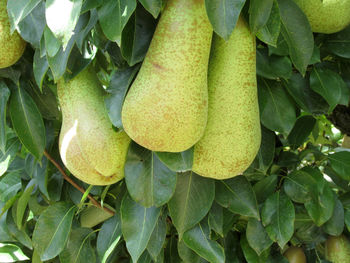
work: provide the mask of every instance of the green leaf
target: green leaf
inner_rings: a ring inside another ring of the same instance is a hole
[[[252,0],[251,2],[250,0],[249,15],[249,22],[250,28],[253,34],[254,34],[264,27],[268,20],[270,16],[271,11],[273,4],[274,0]]]
[[[129,87],[136,74],[139,67],[130,67],[125,69],[119,69],[112,73],[111,80],[107,92],[111,94],[105,98],[105,103],[109,117],[113,125],[118,128],[122,128],[121,114],[123,102]]]
[[[32,182],[33,182],[35,181],[31,181],[31,182],[29,182],[25,190],[21,196],[18,200],[18,201],[16,209],[16,218],[15,220],[17,224],[17,228],[20,229],[22,228],[22,223],[23,219],[30,197],[35,186]]]
[[[228,232],[232,227],[237,217],[233,213],[214,202],[209,213],[208,218],[208,222],[210,229],[214,230],[217,233],[222,237],[225,237]]]
[[[220,36],[226,40],[228,40],[235,27],[241,11],[244,5],[245,0],[205,0],[205,4],[208,17],[210,22],[213,27],[214,31]]]
[[[285,181],[283,185],[285,193],[295,202],[300,203],[304,203],[310,200],[312,197],[315,185],[317,185],[317,180],[309,174],[306,172],[299,170],[295,170],[286,177],[285,176]]]
[[[215,185],[213,180],[199,176],[192,172],[178,175],[176,190],[172,198],[168,203],[169,212],[173,222],[181,238],[183,233],[187,230],[191,228],[203,219],[208,212],[213,202],[215,193]]]
[[[49,57],[54,57],[57,53],[59,50],[61,46],[61,44],[60,40],[56,38],[52,31],[51,31],[49,27],[46,26],[44,31],[44,35],[45,45],[46,55]]]
[[[263,203],[267,198],[275,192],[277,185],[277,180],[278,178],[276,174],[272,174],[267,176],[263,179],[257,182],[253,187],[254,192],[256,196],[257,200],[259,204]]]
[[[45,133],[45,129],[42,117],[36,105],[32,99],[22,87],[17,86],[14,90],[10,98],[10,114],[13,126],[19,138],[24,146],[39,160],[41,159],[46,144]]]
[[[3,153],[5,153],[6,144],[7,140],[6,135],[6,126],[7,128],[6,121],[6,116],[7,102],[10,96],[10,91],[5,83],[6,82],[1,81],[0,84],[0,151]]]
[[[2,262],[10,263],[11,262],[16,262],[28,260],[30,259],[25,255],[21,249],[21,248],[16,245],[12,244],[1,244],[0,247],[0,258]]]
[[[249,244],[254,250],[259,256],[273,244],[273,242],[269,237],[262,223],[254,218],[250,218],[247,225],[246,232],[246,237]]]
[[[94,232],[90,229],[84,228],[76,228],[71,231],[68,241],[63,251],[60,253],[59,258],[61,263],[84,263],[88,262],[95,263],[96,259],[95,251],[91,245],[91,237]]]
[[[1,153],[0,151],[0,177],[6,173],[11,163],[15,158],[17,153],[20,149],[21,145],[18,139],[12,139],[7,142],[8,145],[4,153]]]
[[[305,75],[306,69],[310,61],[313,51],[314,45],[314,41],[313,36],[310,25],[306,16],[303,12],[294,1],[284,0],[277,0],[279,6],[282,25],[282,33],[288,45],[289,49],[289,53],[292,61],[294,65],[299,71],[303,75]]]
[[[102,263],[106,263],[108,258],[116,247],[120,239],[122,234],[121,227],[121,220],[119,215],[117,214],[116,213],[113,217],[104,222],[98,234],[97,241],[97,250],[98,256],[101,262]]]
[[[125,180],[130,196],[137,202],[146,207],[154,206],[158,207],[163,205],[169,201],[175,191],[177,175],[163,164],[159,159],[155,153],[144,148],[135,143],[132,143],[129,148],[127,159],[125,166]]]
[[[178,245],[178,252],[180,256],[183,261],[183,262],[200,263],[208,262],[205,260],[188,247],[183,240],[179,240]]]
[[[15,222],[14,221],[12,216],[7,216],[6,221],[10,234],[18,240],[21,244],[25,246],[29,249],[32,250],[33,248],[31,239],[27,233],[26,229],[20,230],[17,227]]]
[[[157,18],[162,8],[162,0],[139,0],[139,1],[148,12],[152,14],[154,18]]]
[[[313,116],[309,115],[305,115],[300,117],[299,117],[295,123],[293,128],[289,134],[287,138],[288,141],[292,147],[292,149],[296,149],[300,146],[305,142],[312,131],[316,123],[316,119]]]
[[[29,14],[30,14],[35,7],[42,1],[40,0],[18,0],[16,1],[8,1],[7,4],[7,9],[9,17],[11,24],[11,28],[13,29],[17,28],[18,24]]]
[[[166,214],[162,214],[158,219],[157,223],[153,231],[149,241],[147,245],[147,250],[148,252],[155,262],[157,262],[157,259],[161,251],[166,240],[167,225],[166,224]]]
[[[328,158],[333,169],[339,176],[345,180],[350,181],[350,173],[349,175],[350,167],[350,152],[346,151],[341,151],[343,152],[338,152],[334,154],[328,155]]]
[[[247,240],[246,235],[241,235],[240,244],[244,254],[244,256],[248,263],[266,263],[269,255],[269,250],[265,250],[260,256],[255,252],[253,248],[251,248]]]
[[[42,90],[43,81],[47,71],[49,67],[48,62],[46,58],[46,56],[42,57],[40,56],[40,52],[38,48],[35,52],[34,56],[33,67],[33,71],[36,83],[39,87],[40,90]]]
[[[266,24],[258,31],[257,36],[259,39],[267,44],[272,46],[276,46],[277,44],[278,38],[280,34],[280,30],[281,26],[279,10],[278,6],[276,1],[273,1],[273,5],[270,14],[269,19],[268,19]]]
[[[343,90],[346,85],[344,81],[338,74],[331,70],[327,69],[318,68],[314,67],[311,73],[310,78],[310,85],[311,89],[322,96],[328,103],[330,107],[328,112],[331,112],[335,107],[342,99],[343,95]],[[349,95],[346,100],[349,101]]]
[[[237,176],[233,178],[226,180],[216,181],[216,191],[215,200],[222,206],[227,208],[233,212],[242,215],[259,219],[259,211],[257,201],[254,192],[250,183],[244,176]]]
[[[289,198],[282,192],[277,192],[270,196],[265,202],[262,209],[262,222],[269,236],[273,241],[278,243],[281,248],[290,240],[292,236],[294,231],[294,227],[295,213],[293,204]]]
[[[333,34],[325,35],[327,36],[324,45],[329,50],[334,54],[341,57],[345,58],[350,59],[350,44],[349,46],[350,40],[350,27],[346,27],[345,29],[337,33]]]
[[[47,25],[50,29],[56,38],[60,40],[63,45],[63,49],[65,49],[70,39],[73,34],[73,31],[76,25],[79,18],[80,12],[82,5],[83,0],[47,0],[45,8],[46,8],[45,14],[46,16]]]
[[[257,153],[256,159],[259,169],[265,173],[266,173],[273,161],[275,153],[275,138],[276,136],[274,132],[269,130],[263,126],[261,128],[262,138],[261,143],[258,154]]]
[[[225,263],[225,255],[223,247],[215,241],[209,239],[210,232],[209,228],[204,219],[204,222],[201,222],[191,229],[185,232],[183,236],[183,240],[187,246],[197,253],[199,255],[205,259],[212,263]]]
[[[186,172],[191,170],[192,169],[194,148],[192,146],[191,148],[185,151],[177,153],[161,152],[156,152],[156,153],[158,157],[167,167],[173,171],[180,172]]]
[[[33,246],[37,251],[40,256],[41,260],[45,261],[53,258],[60,254],[64,248],[68,239],[71,227],[74,214],[76,210],[75,206],[69,203],[62,202],[58,202],[48,207],[40,216],[35,226],[33,234]]]
[[[258,84],[259,104],[261,121],[264,126],[273,131],[277,131],[283,133],[289,133],[293,126],[296,120],[296,111],[294,103],[285,90],[282,86],[280,82],[264,79],[258,78]]]
[[[17,193],[21,188],[21,174],[19,173],[8,173],[0,179],[0,201],[2,202],[6,202],[16,195]]]
[[[136,0],[104,0],[102,6],[98,10],[98,15],[100,24],[103,31],[107,38],[112,41],[116,41],[120,47],[121,43],[121,38],[122,32],[131,15],[136,8]]]
[[[126,195],[123,199],[121,206],[121,210],[122,230],[123,236],[126,242],[126,246],[131,256],[133,261],[136,262],[142,254],[146,248],[156,224],[161,211],[161,209],[154,207],[146,208],[133,201],[129,195]]]
[[[165,252],[165,259],[164,261],[168,263],[177,263],[181,262],[181,260],[178,253],[177,242],[178,244],[178,238],[173,235],[172,235],[167,243],[167,246]]]
[[[323,228],[326,233],[330,235],[337,236],[338,236],[343,232],[344,228],[344,209],[342,203],[338,200],[340,199],[336,198],[335,205],[332,217],[324,224]]]

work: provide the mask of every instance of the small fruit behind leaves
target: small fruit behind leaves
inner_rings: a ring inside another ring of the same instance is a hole
[[[343,235],[341,235],[337,237],[335,236],[329,236],[325,244],[325,249],[326,259],[332,262],[333,263],[350,263],[350,244],[349,240]]]
[[[20,36],[16,31],[11,35],[10,28],[10,24],[7,12],[7,1],[1,0],[0,3],[0,68],[4,68],[9,67],[18,61],[21,56],[22,56],[25,49],[26,43]]]
[[[302,248],[293,246],[291,246],[285,251],[284,255],[288,260],[291,263],[306,263],[306,257]]]

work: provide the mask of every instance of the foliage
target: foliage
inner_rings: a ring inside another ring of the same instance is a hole
[[[11,68],[0,69],[0,261],[61,262],[208,262],[286,262],[282,255],[289,245],[302,246],[309,262],[325,262],[323,244],[328,235],[350,234],[350,150],[340,147],[345,133],[350,134],[349,119],[350,77],[350,26],[341,32],[329,35],[312,33],[305,15],[292,0],[205,0],[209,19],[216,33],[226,39],[231,35],[240,12],[244,15],[257,39],[257,71],[259,102],[262,130],[262,144],[256,159],[243,175],[222,182],[201,177],[191,172],[193,149],[180,153],[156,153],[132,143],[127,158],[125,180],[107,187],[89,186],[71,177],[81,187],[87,190],[85,196],[63,179],[62,175],[47,157],[51,156],[62,165],[58,152],[58,135],[61,124],[61,117],[56,97],[56,81],[61,77],[72,78],[89,64],[93,65],[106,91],[105,103],[112,123],[118,129],[122,128],[120,113],[124,97],[144,58],[165,1],[159,0],[18,0],[7,2],[12,27],[29,43],[21,60]],[[85,213],[93,204],[86,199],[88,193],[102,205],[115,211],[115,215],[101,216],[103,222],[96,219],[103,211],[97,208],[95,213]],[[92,228],[82,227],[81,222],[95,220]],[[150,181],[157,183],[157,188],[149,188]]]

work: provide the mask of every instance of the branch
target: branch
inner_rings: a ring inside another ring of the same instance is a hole
[[[79,191],[84,194],[85,193],[85,189],[81,187],[76,183],[68,176],[67,175],[64,170],[53,158],[46,150],[44,150],[44,154],[49,161],[58,169],[63,176],[63,178]],[[93,198],[89,193],[87,197],[96,207],[97,207],[104,210],[110,214],[113,215],[116,213],[110,209],[106,207],[102,207],[100,203]]]

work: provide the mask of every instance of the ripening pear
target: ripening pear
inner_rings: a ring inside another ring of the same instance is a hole
[[[21,56],[22,56],[25,49],[26,43],[20,36],[16,31],[11,35],[10,28],[10,24],[7,12],[7,0],[0,0],[0,68],[4,68],[9,67],[18,61]]]
[[[324,33],[328,34],[333,33],[340,31],[346,27],[350,24],[350,0],[294,0],[299,6],[303,11],[307,17],[311,26],[313,32]]]
[[[326,259],[331,262],[334,263],[350,263],[350,243],[348,239],[343,235],[339,235],[341,236],[329,236],[325,244],[325,249]]]
[[[58,81],[57,90],[60,105],[62,112],[62,125],[59,143],[59,148],[62,161],[72,174],[84,182],[95,185],[105,185],[112,184],[120,180],[124,177],[124,165],[130,140],[124,131],[115,131],[109,119],[104,103],[104,92],[92,68],[88,67],[71,80],[66,83],[62,78]]]
[[[307,263],[306,257],[304,252],[302,248],[293,246],[292,246],[288,248],[284,254],[284,256],[288,259],[289,263]]]
[[[144,61],[138,74],[126,97],[122,111],[122,123],[127,134],[136,142],[144,147],[154,151],[179,152],[187,149],[194,145],[202,136],[207,122],[207,72],[212,34],[212,28],[206,14],[204,0],[170,0],[163,11]]]
[[[255,38],[251,33],[245,21],[240,17],[236,26],[229,40],[226,41],[215,35],[213,39],[212,47],[209,65],[208,84],[209,93],[208,114],[208,121],[204,135],[199,142],[195,145],[194,152],[193,171],[203,176],[218,179],[225,179],[241,174],[251,163],[254,159],[259,149],[261,137],[257,91],[256,68],[256,59]]]

